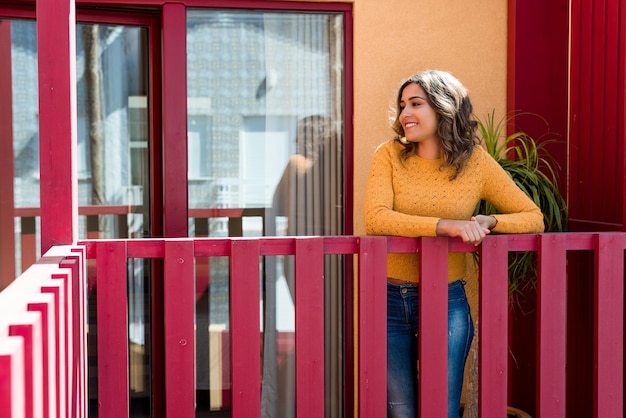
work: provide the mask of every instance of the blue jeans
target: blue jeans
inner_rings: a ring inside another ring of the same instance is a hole
[[[387,282],[387,414],[388,418],[417,418],[417,388],[418,378],[417,368],[418,360],[419,286],[410,284],[397,285]],[[448,295],[448,418],[459,418],[460,401],[463,384],[464,368],[474,334],[474,327],[466,295],[463,281],[456,281],[449,284]]]

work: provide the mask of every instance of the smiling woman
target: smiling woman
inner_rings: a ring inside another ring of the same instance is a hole
[[[543,232],[543,216],[533,201],[516,185],[502,168],[478,143],[476,132],[478,124],[473,118],[472,107],[467,91],[457,79],[448,72],[428,70],[417,74],[404,81],[398,92],[396,117],[392,126],[397,137],[380,145],[374,155],[365,195],[364,216],[367,233],[371,235],[424,236],[450,236],[478,246],[491,231],[507,233]],[[419,253],[388,254],[387,263],[387,413],[390,418],[416,416],[418,409],[418,375],[417,371],[419,330],[418,326],[420,269]],[[474,334],[474,328],[465,288],[468,278],[464,253],[450,253],[448,257],[448,389],[447,409],[449,418],[458,418],[465,364]],[[483,198],[498,208],[498,215],[474,214],[475,207]]]

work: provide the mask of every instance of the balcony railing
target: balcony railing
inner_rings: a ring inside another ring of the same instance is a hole
[[[420,309],[420,416],[446,417],[447,379],[447,252],[479,252],[479,413],[481,417],[506,417],[507,392],[508,258],[509,251],[536,251],[538,255],[537,320],[537,417],[564,418],[566,414],[566,390],[567,260],[579,250],[594,253],[594,346],[593,413],[599,417],[621,417],[623,413],[623,383],[624,253],[626,233],[567,233],[530,235],[491,235],[477,248],[446,237],[421,238],[336,236],[332,237],[151,239],[127,240],[86,240],[74,249],[56,247],[0,294],[0,416],[21,417],[27,410],[71,411],[57,416],[86,416],[85,305],[87,294],[83,254],[86,259],[95,259],[97,276],[98,344],[98,416],[102,418],[127,416],[129,408],[128,334],[127,303],[127,260],[131,258],[163,260],[165,417],[195,416],[194,343],[194,260],[198,257],[224,256],[230,258],[230,353],[231,411],[234,418],[258,417],[261,413],[259,265],[262,256],[294,255],[296,276],[295,301],[296,414],[300,417],[324,417],[324,381],[323,276],[324,254],[354,255],[355,277],[355,343],[356,371],[354,385],[357,399],[354,416],[378,418],[386,415],[386,284],[385,259],[388,252],[419,252],[421,260]],[[42,313],[39,320],[29,313],[36,310]]]

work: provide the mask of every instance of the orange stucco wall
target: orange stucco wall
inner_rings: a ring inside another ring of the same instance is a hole
[[[354,235],[364,234],[362,210],[365,185],[373,151],[378,144],[392,136],[389,126],[389,113],[397,88],[403,79],[418,71],[426,69],[440,69],[450,71],[469,89],[477,116],[483,116],[495,109],[498,116],[506,113],[507,43],[507,0],[477,0],[469,2],[458,0],[353,0],[354,47]]]

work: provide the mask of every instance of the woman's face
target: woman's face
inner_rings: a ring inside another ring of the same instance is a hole
[[[401,95],[399,120],[404,130],[406,139],[410,142],[423,143],[433,141],[435,145],[439,143],[437,134],[438,120],[437,114],[427,100],[427,96],[422,87],[416,83],[412,83],[405,87]]]

